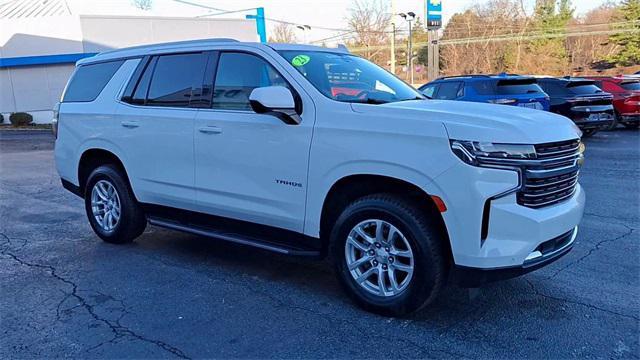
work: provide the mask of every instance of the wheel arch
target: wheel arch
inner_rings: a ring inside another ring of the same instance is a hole
[[[341,178],[334,183],[327,193],[323,201],[320,219],[320,236],[323,246],[328,247],[329,243],[329,235],[333,225],[345,207],[350,203],[364,196],[379,193],[389,193],[412,199],[420,209],[430,216],[435,217],[443,242],[443,246],[449,261],[453,260],[451,246],[445,221],[439,210],[438,205],[432,196],[419,186],[408,181],[388,176],[373,174],[352,174]]]
[[[78,184],[81,195],[85,193],[85,188],[88,178],[93,170],[102,165],[111,164],[117,167],[122,173],[130,187],[131,186],[127,172],[123,162],[117,155],[110,151],[103,148],[88,148],[81,154],[78,164]]]

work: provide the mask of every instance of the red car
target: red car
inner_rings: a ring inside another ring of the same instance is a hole
[[[596,85],[606,92],[610,93],[614,95],[613,105],[614,105],[617,121],[628,128],[636,128],[640,127],[640,79],[630,77],[619,76],[615,77],[588,77],[596,82]]]

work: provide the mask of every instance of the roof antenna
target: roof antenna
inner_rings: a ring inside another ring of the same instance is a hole
[[[350,53],[350,52],[346,46],[347,45],[342,44],[338,44],[337,47],[340,51],[341,50],[346,53]]]

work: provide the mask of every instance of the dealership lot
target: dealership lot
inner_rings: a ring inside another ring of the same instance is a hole
[[[152,227],[132,245],[118,246],[102,243],[91,230],[85,217],[82,200],[62,189],[52,160],[53,137],[47,132],[0,131],[0,358],[60,357],[105,358],[213,357],[234,358],[316,358],[333,357],[384,358],[391,357],[414,358],[515,358],[639,358],[640,304],[640,132],[620,130],[600,133],[587,140],[587,160],[580,180],[587,192],[587,210],[573,251],[558,262],[524,277],[487,286],[471,299],[463,289],[449,288],[435,305],[407,319],[384,318],[359,310],[341,293],[327,263],[287,257]]]

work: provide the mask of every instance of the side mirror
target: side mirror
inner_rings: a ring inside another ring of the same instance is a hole
[[[290,90],[285,87],[279,86],[269,86],[265,87],[255,88],[251,93],[249,97],[250,105],[255,112],[261,114],[269,114],[277,117],[288,125],[296,125],[300,124],[301,120],[300,116],[296,111],[295,101],[293,95]]]

